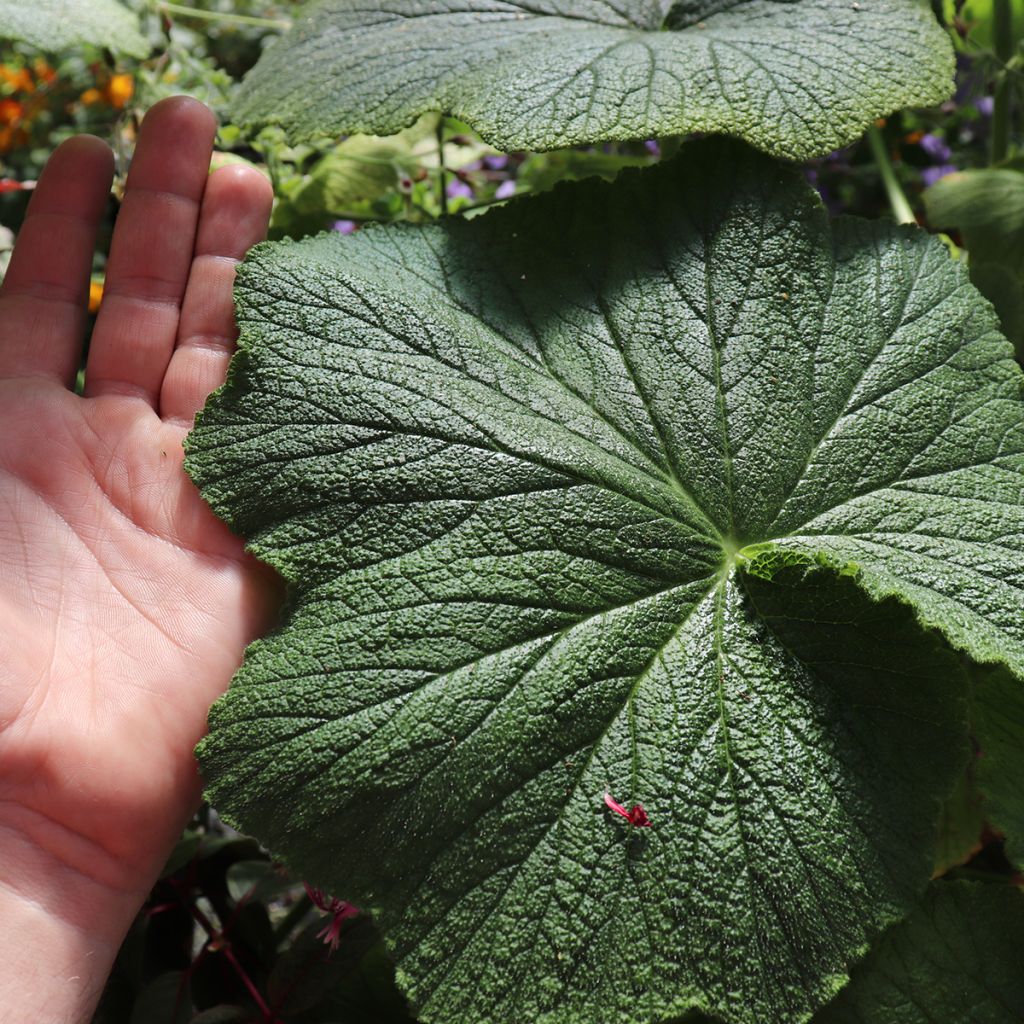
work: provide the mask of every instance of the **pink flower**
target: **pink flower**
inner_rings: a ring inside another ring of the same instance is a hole
[[[332,920],[318,933],[317,937],[322,938],[325,944],[329,945],[332,952],[337,949],[340,943],[340,934],[343,920],[359,915],[360,910],[351,904],[329,896],[319,889],[313,888],[304,882],[305,889],[309,897],[316,907],[322,911],[332,915]]]
[[[610,793],[606,791],[604,801],[607,807],[624,818],[633,826],[639,828],[650,827],[652,823],[642,805],[637,804],[627,811],[625,807],[617,802],[611,797]]]

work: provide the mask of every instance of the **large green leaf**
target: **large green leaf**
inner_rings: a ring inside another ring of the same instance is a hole
[[[505,150],[557,148],[580,143],[636,139],[701,131],[734,134],[770,152],[800,158],[825,153],[858,137],[873,120],[903,106],[939,103],[952,92],[952,46],[926,5],[913,0],[687,0],[675,4],[651,0],[313,0],[288,34],[267,51],[242,87],[233,116],[244,125],[279,123],[299,138],[320,132],[388,135],[405,127],[427,110],[442,110],[469,122],[488,143]]]
[[[1024,893],[1006,886],[959,882],[935,882],[909,919],[890,930],[867,959],[855,969],[851,983],[813,1024],[1018,1024],[1024,1017]]]
[[[256,249],[240,273],[241,356],[189,442],[188,467],[213,506],[292,582],[282,630],[253,646],[229,694],[215,707],[200,757],[215,804],[315,882],[375,913],[398,958],[399,977],[424,1021],[567,1024],[656,1021],[696,1006],[730,1021],[789,1024],[804,1019],[836,990],[870,939],[905,911],[930,874],[939,808],[966,762],[958,663],[914,622],[922,620],[976,657],[1024,668],[1024,424],[1019,371],[989,309],[939,243],[916,230],[828,217],[800,177],[739,145],[706,139],[659,168],[570,185],[466,223],[395,226]],[[642,803],[653,825],[635,830],[603,805],[605,790],[623,804]]]
[[[42,50],[53,51],[88,45],[99,46],[138,57],[145,57],[151,48],[139,31],[137,16],[116,0],[0,0],[0,39],[11,39],[24,41]]]

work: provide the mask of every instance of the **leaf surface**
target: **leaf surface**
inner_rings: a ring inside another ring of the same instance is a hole
[[[426,111],[437,109],[466,121],[488,142],[505,151],[553,149],[578,144],[668,136],[700,131],[733,134],[769,152],[799,158],[823,154],[856,138],[875,119],[903,106],[941,103],[952,91],[953,56],[950,42],[925,5],[909,0],[696,0],[670,5],[658,0],[315,0],[245,80],[233,114],[239,124],[282,124],[294,137],[353,132],[386,135],[401,130]]]
[[[814,1024],[933,1024],[1017,1024],[1024,1014],[1024,894],[1008,886],[962,882],[933,882],[919,905],[906,921],[892,928],[865,961],[854,969],[852,981],[831,1006],[815,1018]]]
[[[136,15],[115,0],[6,0],[0,0],[0,38],[24,41],[42,50],[55,51],[89,45],[101,47],[141,58],[149,53],[150,45],[140,33]]]
[[[985,820],[981,796],[974,781],[973,763],[960,778],[952,794],[943,806],[939,826],[939,836],[933,875],[938,877],[955,867],[965,864],[982,849]]]
[[[1024,424],[1019,371],[991,313],[941,246],[918,231],[828,217],[797,175],[737,144],[706,140],[657,169],[563,187],[467,223],[390,227],[257,249],[240,273],[241,355],[189,442],[188,467],[213,506],[292,582],[283,628],[253,646],[229,694],[214,708],[200,756],[215,804],[319,885],[375,913],[398,959],[398,976],[423,1020],[578,1024],[608,1018],[640,1024],[699,1008],[733,1022],[804,1021],[837,990],[872,938],[909,909],[932,869],[939,807],[966,764],[964,689],[958,662],[919,621],[977,657],[1024,666],[1020,537],[1024,536]],[[604,805],[606,791],[623,806],[643,805],[652,827],[634,830]]]
[[[1002,669],[983,673],[979,671],[974,689],[972,720],[976,738],[980,747],[977,769],[977,784],[985,797],[984,810],[991,824],[1006,835],[1006,854],[1015,865],[1024,865],[1024,747],[1024,690],[1018,680]]]

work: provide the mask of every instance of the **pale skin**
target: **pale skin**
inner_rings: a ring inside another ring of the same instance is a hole
[[[0,1023],[78,1024],[89,1020],[122,938],[199,799],[201,785],[192,751],[205,729],[208,706],[225,689],[248,643],[271,625],[279,602],[279,583],[211,513],[182,469],[182,441],[209,392],[223,381],[236,335],[230,294],[236,262],[265,234],[272,199],[269,183],[251,168],[229,167],[207,175],[216,123],[198,102],[180,96],[152,107],[143,124],[112,244],[103,303],[91,339],[83,398],[72,391],[81,357],[91,258],[113,171],[112,153],[99,139],[79,136],[56,150],[35,190],[0,296]]]

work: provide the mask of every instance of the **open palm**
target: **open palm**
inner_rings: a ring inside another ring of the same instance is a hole
[[[34,195],[0,298],[0,884],[18,890],[77,927],[103,927],[89,917],[113,894],[131,908],[141,899],[199,796],[192,748],[203,732],[208,706],[227,684],[246,644],[270,623],[276,598],[275,581],[209,511],[182,470],[182,440],[208,392],[223,380],[234,336],[230,291],[236,262],[264,233],[271,199],[269,185],[252,169],[226,168],[207,178],[214,127],[212,114],[195,101],[178,98],[154,106],[143,125],[111,251],[105,297],[90,346],[84,398],[70,391],[81,357],[89,267],[97,227],[109,191],[113,158],[103,142],[83,136],[56,151]]]

